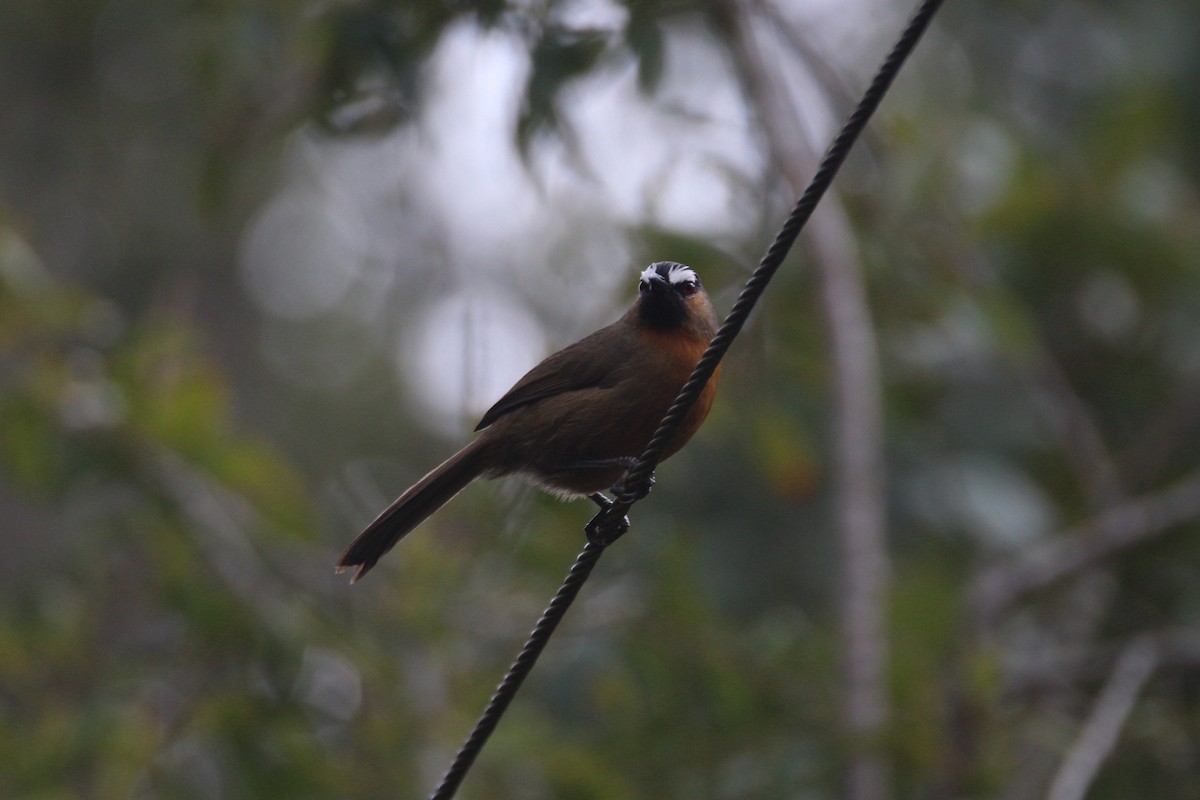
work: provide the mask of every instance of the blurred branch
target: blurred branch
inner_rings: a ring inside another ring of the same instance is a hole
[[[1072,464],[1082,486],[1095,510],[1102,510],[1111,506],[1122,498],[1124,493],[1118,471],[1090,409],[1074,390],[1061,366],[1040,340],[1037,344],[1037,359],[1033,366],[1031,378],[1044,393],[1041,397],[1035,392],[1034,400],[1062,444],[1062,451],[1068,462]]]
[[[969,274],[976,293],[986,305],[1000,305],[1016,318],[1020,333],[1018,346],[1008,337],[1001,336],[1000,341],[1008,345],[1001,350],[1013,365],[1049,431],[1058,441],[1064,458],[1071,467],[1094,512],[1105,509],[1122,499],[1126,492],[1121,473],[1089,406],[1075,390],[1066,372],[1044,339],[1041,326],[1023,298],[1004,284],[998,275],[990,271],[977,271]],[[956,237],[957,259],[966,264],[975,245],[964,237]]]
[[[196,530],[195,540],[214,570],[244,605],[255,613],[263,627],[285,638],[297,638],[309,620],[302,618],[306,610],[302,596],[288,587],[268,567],[251,542],[248,531],[265,529],[266,525],[248,501],[225,488],[210,476],[192,467],[176,455],[164,450],[148,454],[146,460],[148,473],[166,492]]]
[[[822,89],[831,94],[836,102],[851,105],[855,100],[856,90],[852,89],[849,83],[827,58],[809,39],[798,32],[775,2],[768,0],[756,0],[751,11],[762,14],[797,57],[803,60],[805,68],[820,82]]]
[[[830,198],[812,217],[809,229],[812,253],[822,282],[822,296],[832,349],[836,419],[833,444],[836,467],[836,508],[844,567],[841,600],[844,681],[842,703],[846,733],[859,746],[848,764],[846,797],[852,800],[882,800],[890,795],[888,766],[877,744],[889,716],[885,672],[887,657],[885,606],[889,571],[885,539],[882,440],[882,404],[876,339],[853,235],[842,206]],[[794,192],[801,192],[817,166],[820,154],[807,139],[793,96],[762,60],[762,47],[754,32],[754,20],[738,0],[723,0],[716,7],[739,76],[763,126],[771,154]]]
[[[1110,754],[1142,690],[1158,666],[1159,656],[1153,640],[1148,637],[1138,637],[1123,650],[1078,737],[1066,756],[1047,793],[1047,800],[1083,800],[1099,769]]]
[[[1004,353],[1048,434],[1053,438],[1085,501],[1088,513],[1101,514],[1126,498],[1127,486],[1090,406],[1076,391],[1065,369],[1045,340],[1042,325],[1020,294],[1011,290],[992,270],[968,272],[985,304],[1008,311],[1008,318],[995,324]],[[1046,614],[1031,622],[1042,641],[1053,641],[1060,651],[1083,652],[1091,649],[1120,590],[1107,565],[1096,563],[1083,570],[1065,593]],[[1046,676],[1046,681],[1017,689],[1013,674],[1030,666],[1011,662],[1031,649],[1040,653],[1040,647],[1000,647],[1010,660],[1006,667],[1008,692],[1027,691],[1031,696],[1023,699],[1035,720],[1060,719],[1077,713],[1078,694],[1071,685],[1079,676],[1070,672]],[[1000,797],[1017,800],[1042,796],[1058,765],[1059,754],[1047,746],[1035,728],[1019,731],[1014,746],[1014,758],[1022,767],[1012,773]],[[953,742],[960,763],[972,763],[980,729],[969,726]],[[960,263],[969,263],[974,245],[965,238],[956,238]],[[971,608],[977,622],[985,619],[977,604]],[[985,631],[980,623],[975,632]],[[957,793],[963,793],[959,779]]]
[[[1118,591],[1117,583],[1106,569],[1089,569],[1082,574],[1053,606],[1046,620],[1035,626],[1042,645],[1003,648],[1010,659],[1004,673],[1010,675],[1018,667],[1011,663],[1029,652],[1039,653],[1049,641],[1079,650],[1092,647]],[[1005,800],[1022,800],[1042,797],[1046,786],[1055,774],[1060,758],[1060,750],[1050,747],[1035,726],[1019,731],[1015,758],[1022,768],[1014,771],[1001,797]],[[1032,689],[1032,701],[1028,703],[1032,718],[1039,721],[1077,718],[1080,692],[1074,686],[1081,676],[1077,673],[1063,672]],[[1099,674],[1103,675],[1113,664],[1110,653]],[[1013,691],[1010,679],[1007,690]]]
[[[972,614],[977,624],[984,627],[990,625],[1003,610],[1022,596],[1043,588],[1079,570],[1093,565],[1110,556],[1155,537],[1179,523],[1200,516],[1200,471],[1196,471],[1168,489],[1115,506],[1092,520],[1029,548],[1009,560],[985,569],[975,577],[970,588]]]
[[[1039,336],[1033,343],[1035,356],[1028,375],[1031,401],[1040,411],[1051,433],[1058,439],[1063,457],[1072,468],[1093,513],[1101,513],[1110,509],[1123,498],[1124,492],[1113,460],[1089,407],[1075,391],[1060,364]],[[1061,602],[1056,603],[1041,628],[1058,642],[1081,648],[1091,646],[1100,631],[1107,614],[1119,592],[1110,570],[1096,564],[1082,571]],[[1035,736],[1029,736],[1019,746],[1023,768],[1010,784],[1008,797],[1040,797],[1047,780],[1055,772],[1058,755]],[[1067,688],[1075,676],[1060,675],[1058,681],[1044,687],[1035,698],[1032,707],[1038,719],[1055,719],[1071,714],[1076,702],[1074,693]]]
[[[1066,646],[1039,653],[1034,658],[1013,667],[1008,677],[1007,693],[1014,694],[1026,693],[1047,685],[1095,679],[1105,673],[1119,656],[1120,645],[1109,643],[1103,644]],[[1180,668],[1191,669],[1200,664],[1200,632],[1185,628],[1173,628],[1144,634],[1138,638],[1153,641],[1160,669]]]

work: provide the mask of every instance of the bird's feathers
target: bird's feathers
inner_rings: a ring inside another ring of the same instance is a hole
[[[476,427],[476,431],[486,428],[502,416],[518,408],[546,398],[568,392],[604,386],[631,355],[634,342],[630,336],[614,335],[616,325],[611,325],[551,355],[529,371],[499,400],[486,412]],[[579,358],[580,352],[587,352],[587,358]],[[604,342],[603,346],[596,346],[597,341]]]

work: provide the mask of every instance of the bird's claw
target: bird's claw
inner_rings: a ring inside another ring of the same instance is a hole
[[[647,477],[644,487],[640,487],[633,489],[624,485],[623,482],[619,482],[612,487],[611,490],[615,498],[619,501],[630,505],[641,500],[649,494],[656,481],[655,475],[652,471]]]
[[[601,493],[597,492],[588,496],[601,509],[585,527],[585,533],[590,543],[597,546],[608,546],[630,529],[629,517],[623,516],[615,523],[610,523],[610,531],[605,533],[601,530],[614,502]],[[643,486],[632,488],[626,487],[623,482],[619,482],[610,489],[617,501],[624,505],[629,506],[648,495],[655,482],[654,472],[650,472]]]
[[[614,503],[602,494],[598,492],[588,496],[601,509],[587,524],[584,529],[589,542],[596,546],[606,547],[614,542],[629,530],[630,524],[628,517],[624,516],[613,526],[611,531],[606,534],[602,531],[602,524],[605,520],[605,516]]]
[[[627,516],[623,516],[607,534],[602,531],[601,523],[605,512],[601,511],[586,525],[584,530],[589,542],[596,546],[606,547],[614,542],[628,531],[630,527],[630,522]]]

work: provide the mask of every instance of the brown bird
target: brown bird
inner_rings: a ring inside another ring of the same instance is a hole
[[[716,314],[694,270],[674,262],[657,262],[641,273],[637,300],[620,319],[546,358],[518,381],[483,417],[475,429],[484,432],[404,492],[359,535],[340,558],[336,571],[354,568],[351,583],[360,579],[403,537],[478,477],[495,478],[515,473],[561,498],[588,496],[603,506],[607,501],[599,492],[614,485],[639,457],[718,328]],[[711,406],[719,374],[715,371],[663,456],[663,460],[678,451],[702,424]]]

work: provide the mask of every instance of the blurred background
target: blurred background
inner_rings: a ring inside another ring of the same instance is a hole
[[[430,792],[582,544],[589,503],[562,504],[511,481],[467,489],[352,589],[331,569],[340,550],[400,491],[463,443],[483,410],[539,358],[614,319],[634,297],[637,273],[652,260],[684,261],[698,270],[723,314],[913,8],[884,0],[543,0],[311,0],[5,0],[0,10],[0,796],[18,798],[417,798]],[[608,552],[462,789],[461,798],[1200,798],[1200,7],[1192,0],[1023,1],[948,3],[728,357],[714,413],[691,445],[659,469],[657,489],[634,512],[634,531]]]

